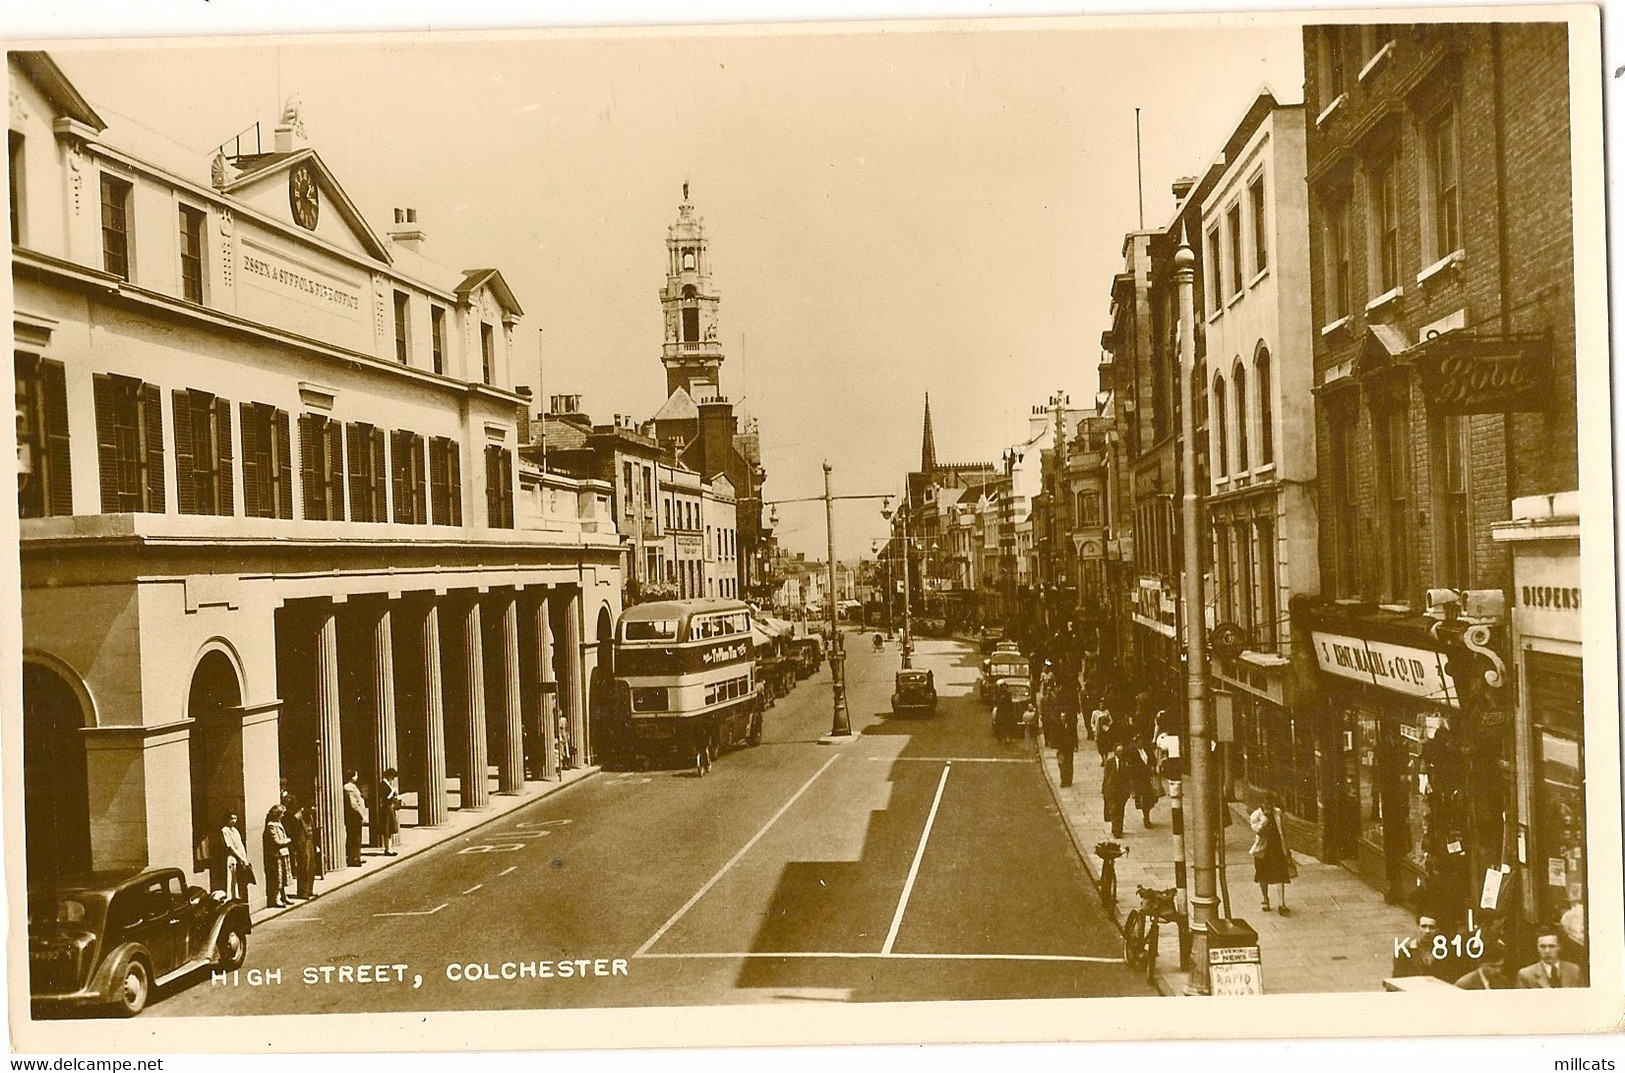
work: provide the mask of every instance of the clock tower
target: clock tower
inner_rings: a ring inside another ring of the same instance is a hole
[[[689,185],[685,182],[677,221],[668,228],[668,270],[666,284],[660,293],[665,325],[661,360],[666,369],[668,396],[681,387],[696,403],[719,395],[719,372],[724,356],[718,337],[717,315],[720,298],[711,281],[708,246],[702,218],[696,216],[689,198]]]

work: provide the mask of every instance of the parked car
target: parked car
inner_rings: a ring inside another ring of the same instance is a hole
[[[979,695],[983,701],[990,703],[995,699],[997,687],[1001,681],[1018,678],[1030,682],[1030,670],[1028,660],[1018,652],[1013,650],[997,649],[982,665],[982,673],[978,683]]]
[[[1027,678],[1007,678],[1000,681],[995,691],[991,721],[993,733],[1001,739],[1029,735],[1036,724],[1037,714],[1032,702],[1031,683]]]
[[[893,713],[899,715],[909,712],[923,712],[931,715],[935,714],[937,699],[932,670],[904,669],[896,672],[891,703]]]
[[[89,873],[28,893],[28,929],[31,1000],[36,1010],[110,1005],[121,1016],[139,1015],[156,988],[208,965],[226,972],[240,967],[245,959],[251,923],[247,902],[189,885],[178,868],[151,868]]]

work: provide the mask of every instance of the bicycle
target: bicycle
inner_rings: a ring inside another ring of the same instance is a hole
[[[1102,904],[1109,914],[1114,912],[1117,901],[1117,885],[1115,867],[1116,860],[1129,852],[1127,847],[1112,841],[1103,841],[1094,846],[1094,852],[1102,861],[1099,883],[1099,891]]]
[[[1176,888],[1158,889],[1139,885],[1136,890],[1142,904],[1129,912],[1124,924],[1124,961],[1131,970],[1144,970],[1147,982],[1153,982],[1159,949],[1160,925],[1165,922],[1179,925],[1180,919],[1176,904]]]

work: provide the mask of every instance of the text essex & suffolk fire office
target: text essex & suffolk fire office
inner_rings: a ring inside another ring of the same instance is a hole
[[[454,982],[512,981],[528,979],[572,979],[629,975],[629,961],[623,958],[579,958],[554,961],[503,962],[493,966],[490,962],[448,963],[445,968],[445,979]],[[298,977],[305,985],[377,985],[408,984],[414,989],[422,987],[423,975],[411,972],[408,964],[304,966]],[[282,969],[256,969],[211,972],[211,984],[218,986],[261,986],[278,985],[285,982]]]

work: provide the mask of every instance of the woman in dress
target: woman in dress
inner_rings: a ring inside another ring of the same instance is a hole
[[[381,790],[382,804],[380,821],[383,850],[386,856],[396,856],[395,846],[399,828],[398,812],[400,805],[400,794],[398,784],[398,771],[393,766],[384,770]]]
[[[271,807],[267,814],[262,839],[267,873],[267,906],[274,908],[288,907],[287,888],[291,863],[291,840],[282,822],[286,810],[279,804]]]
[[[1259,806],[1249,817],[1249,824],[1256,836],[1250,852],[1254,859],[1255,879],[1261,892],[1263,911],[1271,911],[1269,886],[1278,886],[1280,914],[1288,915],[1290,911],[1285,900],[1285,887],[1290,881],[1291,864],[1281,825],[1280,812],[1272,795],[1265,793]]]

